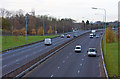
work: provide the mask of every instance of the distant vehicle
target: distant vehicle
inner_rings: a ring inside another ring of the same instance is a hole
[[[91,38],[95,37],[94,36],[92,32],[89,36]]]
[[[80,45],[76,45],[75,50],[75,52],[81,52],[81,46]]]
[[[78,34],[74,34],[73,37],[78,37]]]
[[[112,28],[112,30],[115,30],[115,28]]]
[[[47,45],[51,45],[52,44],[52,40],[49,38],[48,38],[44,40],[44,44]]]
[[[67,35],[67,33],[64,33],[64,35]]]
[[[96,36],[96,30],[92,30],[93,35]]]
[[[97,54],[96,48],[89,48],[88,52],[87,50],[88,56],[96,56],[96,52]]]
[[[70,38],[70,35],[66,35],[67,38]]]
[[[101,32],[100,35],[103,35],[103,32]]]
[[[64,38],[64,34],[61,34],[61,38]]]
[[[99,35],[96,35],[96,38],[99,38]]]

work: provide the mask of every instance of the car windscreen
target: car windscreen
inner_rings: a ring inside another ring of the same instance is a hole
[[[95,49],[89,49],[90,52],[95,52]]]
[[[76,47],[76,49],[80,49],[80,47]]]

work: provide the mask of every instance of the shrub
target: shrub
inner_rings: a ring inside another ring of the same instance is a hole
[[[107,27],[109,28],[106,28],[106,42],[109,43],[115,42],[115,35],[111,27]]]
[[[36,35],[36,30],[34,29],[32,29],[32,35]]]

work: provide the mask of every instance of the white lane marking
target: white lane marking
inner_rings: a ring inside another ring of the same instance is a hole
[[[65,63],[64,59],[63,62],[64,63]]]
[[[18,60],[19,59],[16,59],[16,63]]]
[[[83,58],[82,60],[84,60]]]
[[[65,57],[68,58],[69,58],[69,56]]]
[[[59,69],[61,67],[56,67]]]
[[[53,77],[53,75],[50,76]]]
[[[78,75],[80,73],[79,69],[78,71]]]
[[[82,64],[79,65],[82,66]]]
[[[28,56],[29,55],[26,55],[26,59]]]

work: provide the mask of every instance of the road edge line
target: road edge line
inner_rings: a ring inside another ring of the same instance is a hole
[[[105,64],[104,59],[102,47],[102,41],[103,37],[101,37],[100,44],[101,52],[102,58],[102,62],[104,69],[105,74],[107,79],[109,79],[109,78]]]

